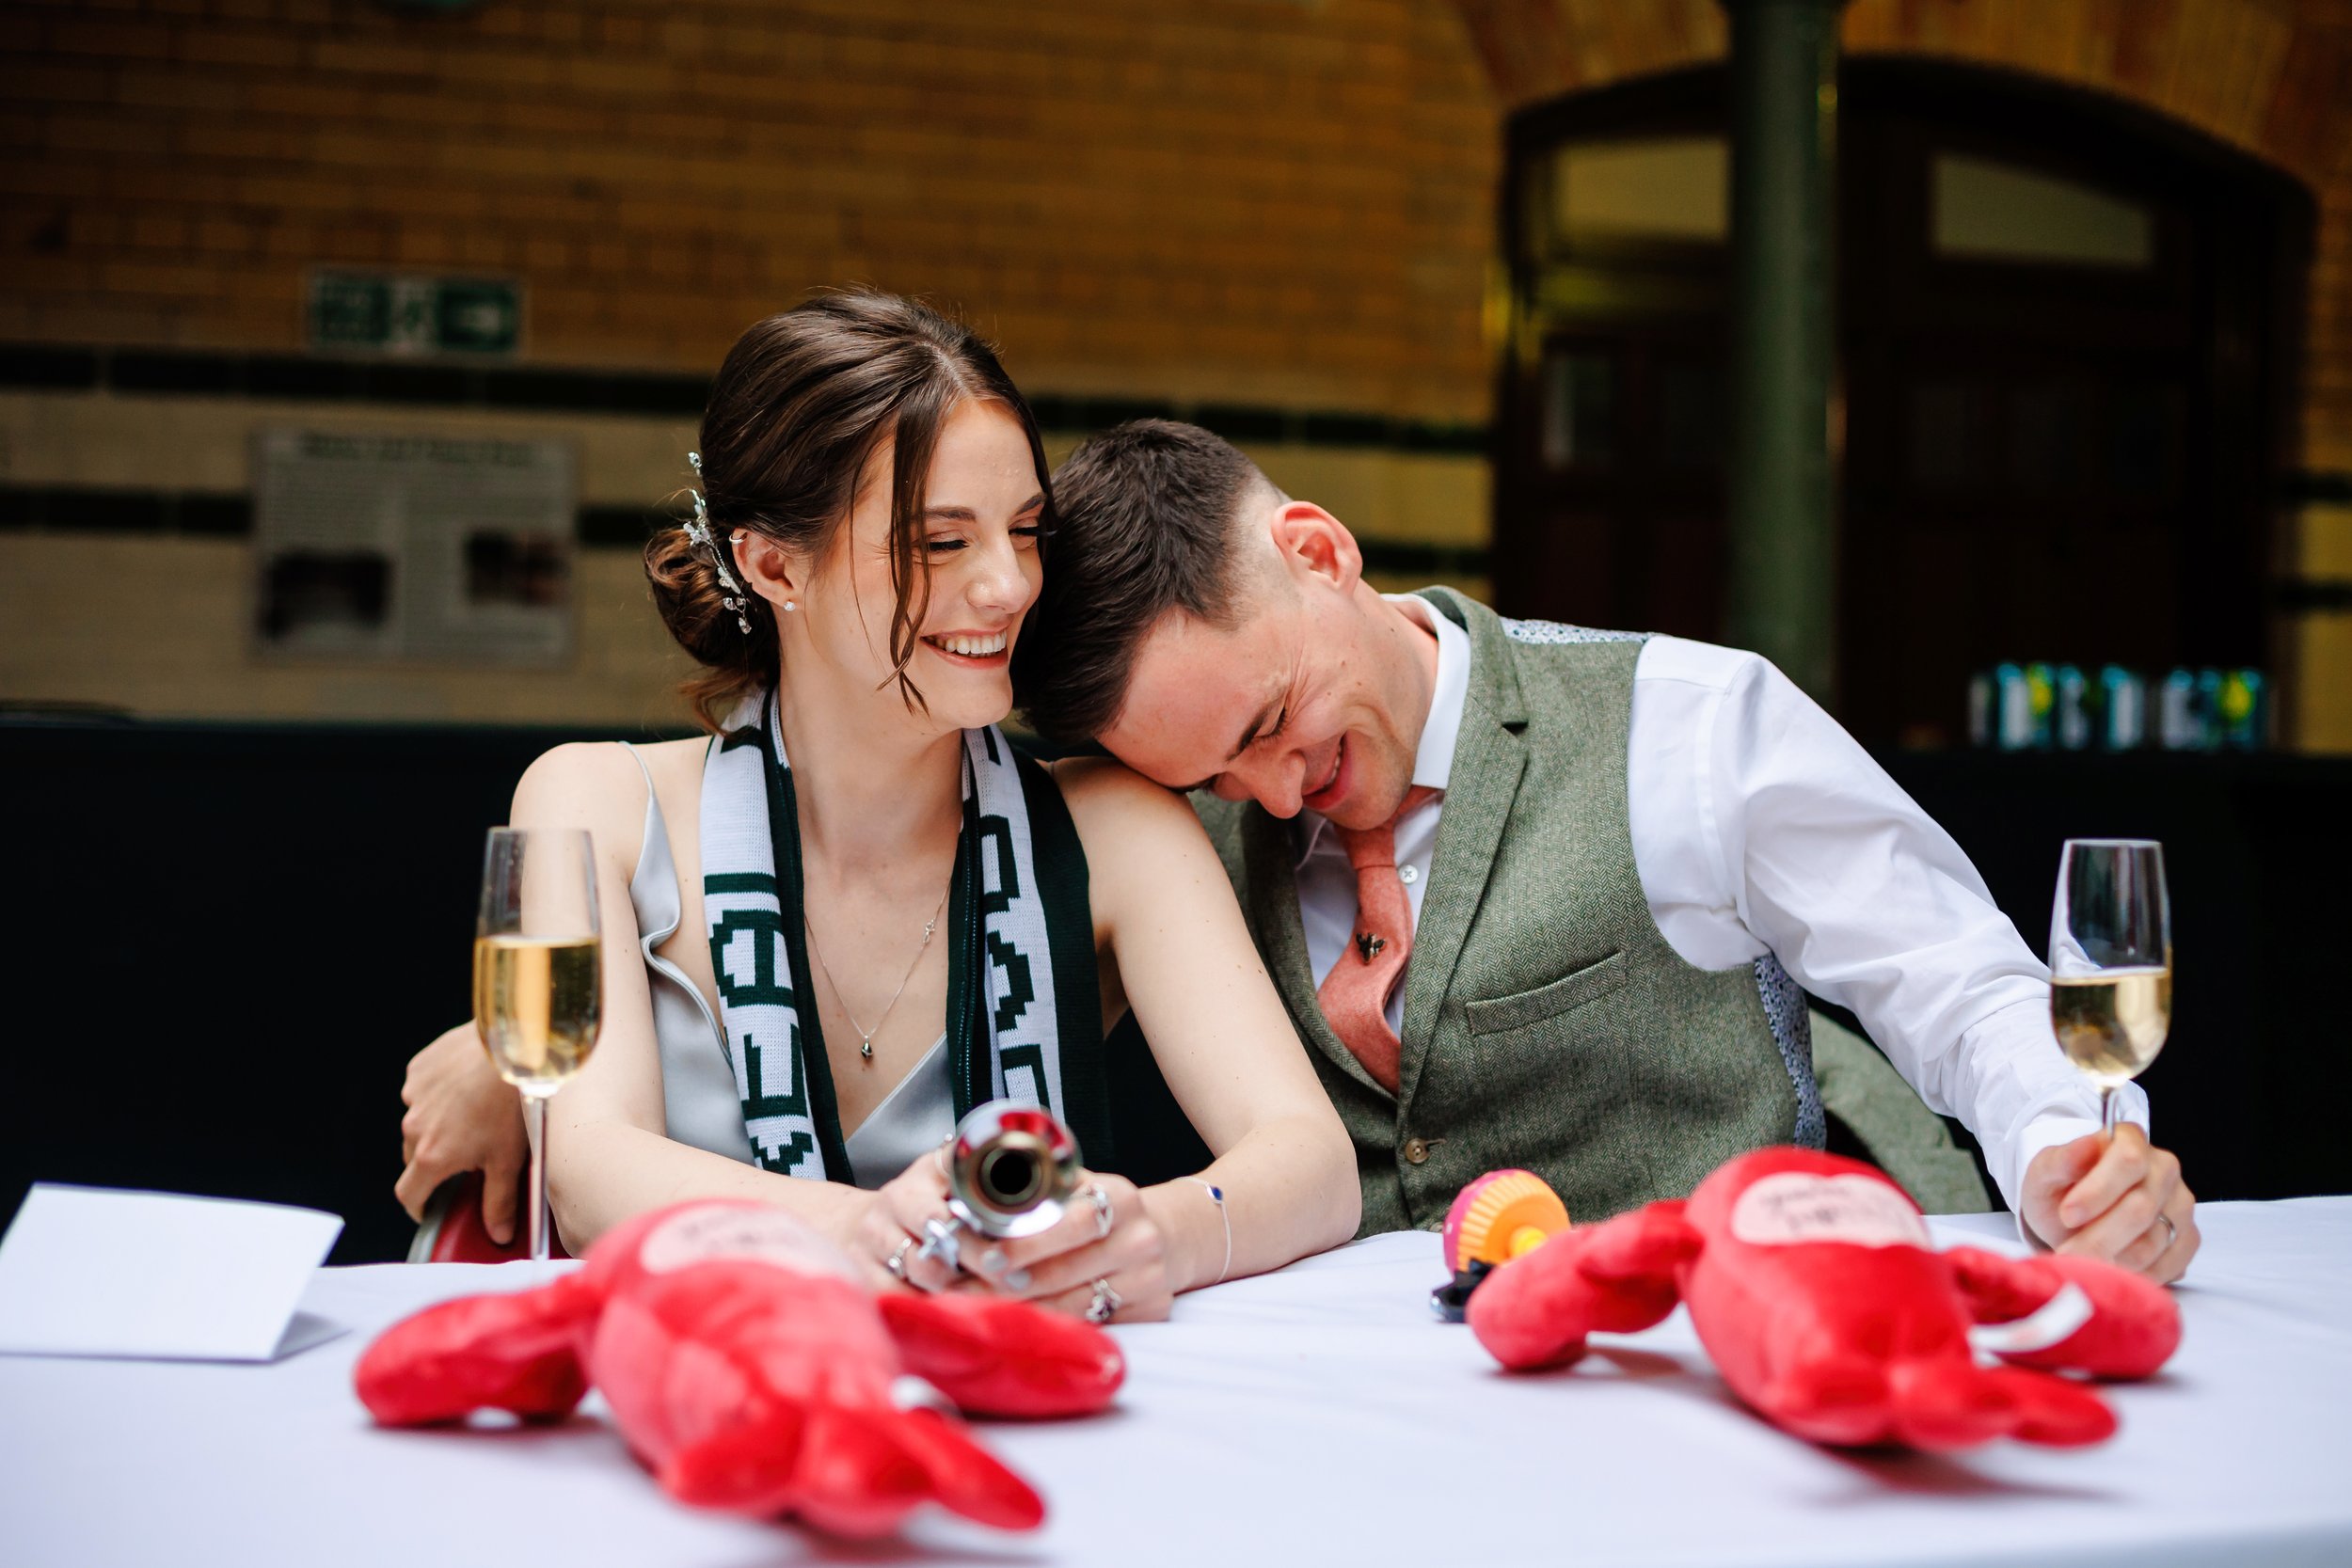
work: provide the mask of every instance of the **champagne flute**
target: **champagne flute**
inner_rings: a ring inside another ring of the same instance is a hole
[[[2116,1090],[2148,1067],[2167,1039],[2171,1001],[2171,951],[2168,897],[2161,845],[2148,840],[2071,839],[2064,844],[2054,907],[2050,950],[2053,1023],[2059,1044],[2074,1066],[2101,1087],[2104,1134],[2112,1140],[2119,1119]]]
[[[533,1262],[544,1265],[549,1255],[546,1173],[546,1107],[548,1100],[586,1062],[596,1040],[600,1020],[599,927],[591,837],[582,830],[495,828],[487,835],[473,968],[473,1009],[477,1029],[499,1073],[521,1093],[530,1134],[529,1236]]]

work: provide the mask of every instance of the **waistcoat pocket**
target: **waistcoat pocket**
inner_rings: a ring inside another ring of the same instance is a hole
[[[1465,1006],[1465,1022],[1470,1035],[1478,1036],[1514,1030],[1549,1020],[1625,986],[1629,965],[1626,954],[1619,949],[1593,963],[1534,989],[1498,999],[1468,1002]]]

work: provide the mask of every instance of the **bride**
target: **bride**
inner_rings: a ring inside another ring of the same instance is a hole
[[[861,291],[824,297],[755,325],[725,357],[702,422],[696,519],[647,545],[646,567],[664,623],[703,669],[687,688],[711,737],[650,745],[563,745],[535,761],[516,789],[514,825],[584,828],[594,838],[602,903],[605,1019],[596,1053],[548,1109],[550,1201],[561,1234],[575,1252],[635,1212],[691,1196],[748,1196],[794,1210],[886,1277],[925,1289],[981,1285],[1091,1317],[1164,1318],[1174,1292],[1279,1265],[1350,1237],[1359,1211],[1353,1152],[1265,975],[1213,850],[1184,800],[1104,759],[1042,768],[1014,752],[995,725],[1012,707],[1009,657],[1053,553],[1046,463],[1030,411],[984,342],[919,302]],[[1094,1150],[1108,1137],[1103,1033],[1130,1009],[1214,1163],[1196,1176],[1147,1188],[1098,1172],[1058,1225],[1036,1237],[962,1249],[964,1275],[924,1248],[925,1225],[946,1214],[939,1148],[964,1108],[1007,1095],[1049,1106]],[[520,1155],[520,1120],[468,1023],[436,1040],[410,1067],[402,1198],[415,1212],[440,1179],[476,1164],[511,1171]]]

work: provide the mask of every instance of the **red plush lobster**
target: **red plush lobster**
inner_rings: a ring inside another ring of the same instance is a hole
[[[2056,1369],[2125,1379],[2151,1376],[2178,1347],[2179,1310],[2164,1288],[2113,1265],[2056,1254],[2017,1260],[1969,1247],[1936,1253],[1916,1205],[1883,1173],[1854,1161],[1806,1150],[1772,1148],[1733,1159],[1704,1180],[1687,1201],[1659,1202],[1597,1226],[1566,1229],[1495,1270],[1469,1299],[1468,1321],[1484,1347],[1515,1370],[1568,1364],[1581,1355],[1591,1332],[1630,1333],[1655,1325],[1683,1300],[1698,1335],[1732,1391],[1774,1424],[1812,1441],[1841,1445],[1899,1443],[1925,1449],[1956,1449],[2004,1435],[2058,1447],[2100,1442],[2117,1423],[2104,1401]],[[1972,1352],[1971,1323],[2007,1325],[1973,1337],[2011,1365],[1980,1367]]]
[[[641,1215],[601,1239],[581,1268],[541,1289],[444,1302],[394,1325],[371,1346],[355,1370],[358,1394],[377,1420],[397,1426],[451,1421],[485,1407],[540,1419],[570,1413],[592,1382],[602,1390],[623,1435],[671,1495],[683,1502],[764,1518],[788,1513],[843,1536],[884,1534],[926,1499],[993,1527],[1025,1530],[1041,1523],[1044,1507],[1031,1487],[983,1450],[951,1415],[893,1402],[894,1382],[903,1371],[923,1378],[966,1414],[1034,1417],[1079,1415],[1104,1409],[1124,1376],[1120,1351],[1099,1328],[1014,1301],[977,1295],[872,1294],[832,1243],[780,1209],[744,1201],[699,1201]]]

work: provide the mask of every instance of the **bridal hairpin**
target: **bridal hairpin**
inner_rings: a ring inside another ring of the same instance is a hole
[[[753,629],[747,614],[747,595],[734,577],[726,560],[709,528],[706,500],[700,487],[689,490],[692,499],[694,517],[680,525],[690,541],[707,551],[725,594],[723,599],[723,607],[736,614],[741,632],[748,636]],[[699,480],[702,475],[702,463],[698,452],[689,451],[689,461]]]

